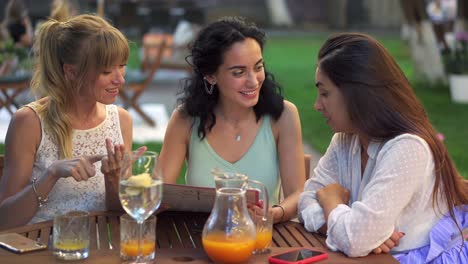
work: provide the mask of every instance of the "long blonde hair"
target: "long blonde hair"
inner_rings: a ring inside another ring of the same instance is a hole
[[[51,5],[51,8],[50,19],[54,19],[61,22],[69,19],[74,16],[78,15],[79,11],[78,4],[76,1],[68,0],[54,0]]]
[[[69,115],[67,110],[69,106],[73,105],[74,99],[83,88],[94,84],[100,74],[104,69],[117,64],[125,64],[128,58],[129,52],[128,42],[122,33],[99,16],[91,15],[79,15],[65,22],[59,22],[55,20],[49,20],[41,25],[34,47],[36,61],[36,65],[31,84],[31,90],[37,98],[49,97],[48,101],[37,109],[43,121],[44,127],[53,137],[58,147],[60,158],[72,158],[72,129]],[[75,65],[76,75],[73,81],[66,78],[63,68],[64,63]]]

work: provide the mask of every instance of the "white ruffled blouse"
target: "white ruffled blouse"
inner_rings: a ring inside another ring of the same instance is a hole
[[[350,190],[351,195],[349,204],[342,204],[331,211],[328,220],[328,236],[326,242],[330,249],[342,251],[349,256],[364,256],[368,254],[390,237],[394,230],[407,234],[401,238],[399,246],[393,248],[391,252],[398,252],[416,248],[429,244],[429,231],[447,210],[440,201],[442,213],[432,207],[432,194],[435,180],[433,156],[429,147],[423,139],[417,136],[409,134],[403,134],[384,143],[375,141],[370,143],[368,149],[368,161],[363,174],[361,170],[361,145],[357,135],[337,133],[333,137],[327,152],[320,160],[311,178],[306,182],[304,191],[299,198],[298,208],[299,220],[304,223],[306,229],[311,232],[317,231],[325,223],[323,211],[316,198],[316,191],[329,184],[337,183]]]

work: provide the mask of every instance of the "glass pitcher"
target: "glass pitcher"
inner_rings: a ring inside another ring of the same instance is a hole
[[[251,256],[256,244],[256,227],[247,209],[247,201],[246,194],[249,189],[249,195],[254,197],[258,194],[260,199],[258,205],[266,214],[268,211],[268,197],[265,186],[258,182],[251,184],[254,188],[249,187],[249,182],[255,182],[248,180],[248,176],[237,173],[224,173],[215,169],[212,173],[214,177],[216,186],[216,197],[213,209],[203,229],[202,240],[203,246],[208,256],[216,263],[246,263]]]

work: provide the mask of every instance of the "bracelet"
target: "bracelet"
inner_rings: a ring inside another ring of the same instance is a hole
[[[35,184],[37,180],[37,179],[35,176],[31,181],[32,187],[37,199],[39,206],[40,209],[46,202],[47,204],[48,198],[49,197],[42,198],[42,197],[38,195]]]
[[[280,218],[280,221],[282,221],[285,214],[285,210],[284,210],[283,206],[279,205],[276,205],[276,204],[271,207],[273,208],[277,208],[277,207],[281,209],[282,210],[282,214]]]

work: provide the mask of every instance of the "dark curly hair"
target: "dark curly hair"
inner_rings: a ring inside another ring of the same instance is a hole
[[[183,112],[192,117],[198,117],[200,121],[198,128],[198,136],[202,139],[206,136],[206,132],[211,130],[216,123],[216,118],[214,113],[214,109],[218,101],[219,95],[218,89],[214,89],[213,93],[210,95],[205,91],[203,77],[215,73],[220,65],[223,63],[223,55],[233,44],[243,41],[249,37],[257,41],[262,51],[265,43],[265,33],[260,30],[253,24],[247,23],[244,19],[237,17],[225,17],[213,23],[202,29],[190,47],[190,54],[187,59],[193,70],[192,76],[185,80],[182,95],[178,100]],[[265,70],[265,79],[261,88],[258,102],[254,107],[257,122],[263,115],[268,114],[275,120],[280,117],[284,109],[284,105],[281,88],[275,81],[273,75]]]

